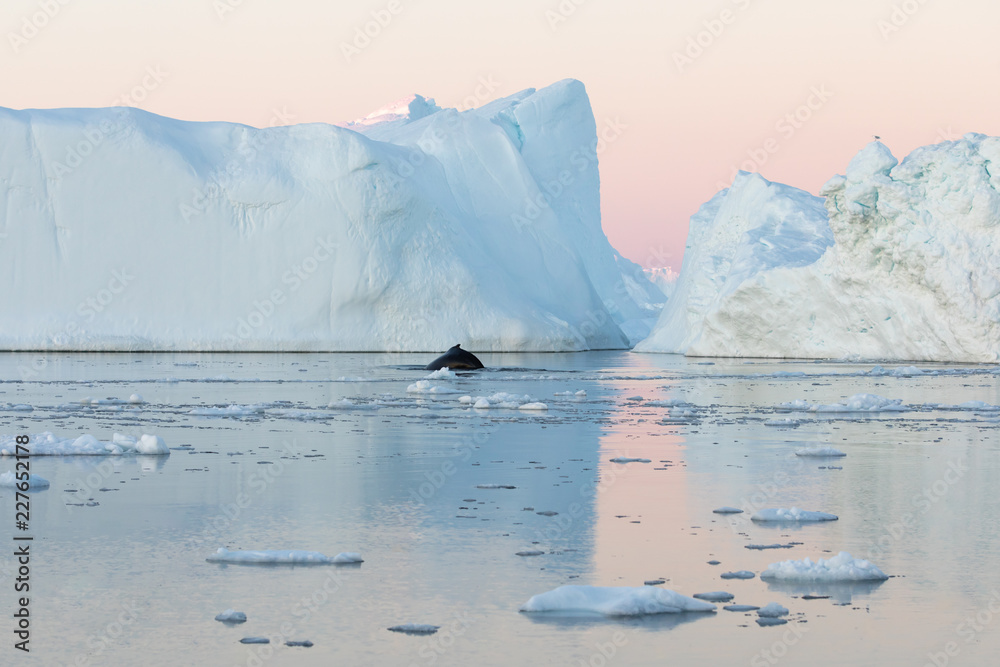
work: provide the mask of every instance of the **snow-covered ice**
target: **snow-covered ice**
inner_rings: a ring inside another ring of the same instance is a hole
[[[1000,247],[994,242],[1000,223],[1000,178],[989,165],[1000,161],[1000,138],[968,133],[960,139],[917,148],[900,163],[879,140],[866,145],[848,164],[845,175],[832,178],[819,192],[825,199],[741,171],[730,188],[720,191],[691,218],[688,243],[676,289],[651,334],[635,348],[647,352],[675,352],[698,356],[731,356],[987,362],[1000,360]],[[918,375],[909,368],[899,375]]]
[[[879,581],[888,579],[888,575],[867,560],[855,558],[846,552],[841,552],[837,555],[827,559],[819,558],[815,562],[808,558],[801,560],[788,560],[771,564],[761,575],[762,579],[770,581],[839,583],[846,582]]]
[[[519,610],[523,612],[588,612],[611,616],[635,616],[649,614],[715,611],[715,605],[682,595],[670,590],[650,586],[634,587],[611,587],[566,585],[532,597]]]
[[[901,399],[891,399],[878,395],[866,393],[861,393],[850,396],[841,403],[829,404],[812,404],[801,399],[780,404],[777,409],[792,412],[840,413],[856,413],[900,412],[911,411],[910,407],[903,405]]]
[[[809,511],[800,509],[796,507],[790,508],[770,508],[758,510],[751,516],[751,520],[757,522],[821,522],[838,520],[838,516],[828,513],[817,511]]]
[[[318,552],[297,550],[234,551],[220,547],[217,552],[205,559],[209,562],[240,564],[336,564],[357,563],[364,562],[359,554],[348,552],[338,554],[332,558]]]
[[[813,447],[801,448],[795,451],[795,455],[801,457],[817,457],[821,458],[830,457],[846,457],[847,454],[832,447],[824,446],[815,446]]]
[[[416,394],[451,394],[460,392],[456,389],[442,385],[434,385],[428,380],[420,380],[407,387],[406,392]]]
[[[247,621],[247,615],[243,612],[238,612],[231,608],[230,608],[215,616],[215,620],[225,623],[234,624],[239,624]]]
[[[28,444],[24,446],[32,456],[119,456],[133,454],[165,456],[171,453],[160,436],[146,434],[136,437],[115,433],[111,442],[101,441],[91,435],[87,434],[72,438],[60,438],[49,431],[31,436]],[[0,456],[14,456],[16,451],[15,436],[0,435]]]
[[[789,615],[790,610],[776,602],[772,602],[757,610],[758,617],[770,617],[774,618]]]

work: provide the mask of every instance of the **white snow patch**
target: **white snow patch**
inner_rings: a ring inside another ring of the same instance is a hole
[[[607,587],[566,585],[545,593],[534,596],[521,606],[520,612],[588,612],[611,616],[635,616],[648,614],[715,611],[715,605],[682,595],[670,590],[654,587]]]
[[[831,583],[887,580],[888,576],[869,561],[853,558],[848,552],[841,552],[836,556],[826,559],[821,558],[814,562],[808,558],[801,560],[788,560],[771,564],[761,577],[766,580],[795,582],[816,582]]]
[[[751,520],[757,522],[821,522],[838,520],[838,516],[823,512],[802,510],[793,506],[792,508],[771,508],[758,510],[751,516]]]

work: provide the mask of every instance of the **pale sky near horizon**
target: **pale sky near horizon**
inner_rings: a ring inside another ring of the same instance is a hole
[[[190,120],[229,120],[261,127],[278,122],[339,122],[359,118],[388,102],[414,92],[434,98],[440,106],[462,107],[490,80],[489,100],[570,77],[585,82],[599,126],[615,120],[626,129],[600,156],[603,226],[614,247],[641,265],[680,268],[689,217],[742,167],[814,193],[877,133],[899,159],[918,146],[956,138],[969,131],[1000,135],[1000,50],[997,46],[1000,4],[979,0],[842,0],[836,3],[795,0],[638,1],[584,0],[509,0],[500,4],[454,0],[380,0],[360,2],[320,2],[313,0],[175,0],[158,4],[108,0],[7,0],[0,15],[0,105],[12,108],[97,107],[121,104],[122,96],[137,90],[133,105],[158,114]],[[346,56],[343,49],[374,16],[384,21],[368,44]]]

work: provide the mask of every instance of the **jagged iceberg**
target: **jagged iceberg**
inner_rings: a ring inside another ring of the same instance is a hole
[[[636,351],[684,353],[690,355],[988,362],[1000,360],[1000,245],[994,242],[1000,227],[1000,174],[994,165],[1000,163],[1000,138],[968,133],[963,139],[919,148],[899,163],[881,142],[871,142],[851,160],[844,176],[835,176],[820,190],[825,199],[742,172],[729,188],[718,193],[691,218],[688,246],[675,293],[650,336],[635,347]]]
[[[625,348],[648,332],[665,298],[640,269],[613,250],[600,226],[597,126],[583,84],[568,79],[538,91],[527,90],[467,112],[441,108],[419,95],[407,98],[345,128],[320,123],[261,129],[236,124],[183,122],[128,108],[0,111],[0,236],[0,285],[2,289],[0,349],[440,351],[458,343],[471,350],[568,350]]]

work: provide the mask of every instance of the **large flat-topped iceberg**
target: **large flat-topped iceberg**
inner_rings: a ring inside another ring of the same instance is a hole
[[[685,353],[691,355],[989,362],[1000,360],[1000,244],[995,243],[1000,226],[1000,173],[994,165],[1000,163],[1000,139],[972,133],[960,140],[919,148],[899,164],[883,144],[873,141],[850,162],[845,175],[833,178],[820,190],[826,202],[803,191],[770,183],[756,175],[742,174],[692,217],[688,248],[674,298],[664,310],[651,336],[636,347],[636,351]]]
[[[625,347],[644,330],[640,319],[655,317],[662,294],[610,246],[600,227],[596,125],[584,86],[576,81],[564,81],[538,91],[529,90],[472,111],[439,110],[431,101],[415,97],[382,110],[350,129],[319,123],[256,130],[239,124],[182,122],[132,109],[0,110],[0,210],[5,210],[0,248],[1,349],[439,351],[458,343],[471,350],[575,350]]]

